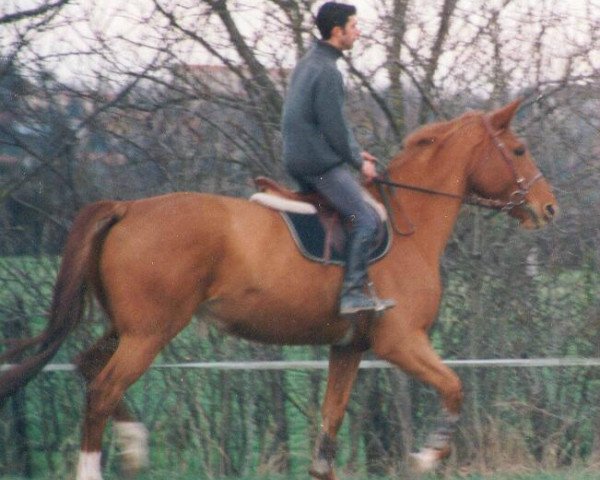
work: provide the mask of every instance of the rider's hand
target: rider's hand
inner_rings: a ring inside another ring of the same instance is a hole
[[[367,183],[369,183],[377,176],[376,161],[376,157],[365,151],[364,150],[361,154],[363,161],[361,171],[362,175],[364,176]]]

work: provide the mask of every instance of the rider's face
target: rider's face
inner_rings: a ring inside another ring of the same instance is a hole
[[[341,50],[348,50],[352,48],[354,43],[360,36],[360,31],[358,25],[357,17],[353,15],[349,17],[347,23],[342,27],[335,27],[337,36],[338,45]]]

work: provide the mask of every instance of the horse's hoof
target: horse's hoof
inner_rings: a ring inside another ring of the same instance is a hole
[[[100,460],[101,456],[100,452],[93,452],[81,451],[80,453],[77,467],[76,480],[102,480],[100,465]]]
[[[121,465],[122,473],[128,478],[134,477],[138,472],[148,466],[149,462],[148,453],[148,432],[146,428],[142,423],[136,422],[115,422],[114,427],[117,443],[119,447],[121,458]]]
[[[318,480],[337,480],[337,477],[333,471],[321,472],[318,471],[313,468],[309,469],[309,474],[314,478]]]
[[[425,448],[416,453],[411,453],[409,456],[409,463],[411,470],[417,473],[425,473],[433,471],[439,466],[442,452],[438,450],[430,448]]]

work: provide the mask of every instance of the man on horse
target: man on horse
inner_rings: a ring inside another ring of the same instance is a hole
[[[327,1],[318,11],[316,23],[322,37],[298,63],[293,72],[284,105],[282,123],[284,164],[289,174],[306,190],[315,191],[323,195],[349,225],[346,265],[340,300],[340,315],[350,315],[367,311],[381,311],[394,306],[394,301],[378,299],[373,293],[366,294],[368,257],[380,225],[380,220],[376,212],[364,199],[362,187],[351,171],[350,166],[360,171],[367,181],[371,181],[377,174],[374,157],[366,151],[362,151],[347,123],[344,112],[344,88],[342,76],[336,65],[344,50],[350,50],[360,34],[355,6]]]

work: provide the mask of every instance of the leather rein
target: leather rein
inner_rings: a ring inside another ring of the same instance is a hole
[[[526,197],[533,184],[544,177],[540,170],[528,181],[518,174],[513,161],[505,145],[499,138],[501,131],[494,131],[488,116],[484,114],[482,118],[485,129],[492,139],[493,144],[500,153],[502,158],[510,170],[517,188],[510,195],[508,201],[486,198],[474,193],[465,196],[426,188],[409,184],[391,181],[386,169],[383,178],[378,177],[372,181],[377,184],[394,231],[399,234],[406,236],[414,233],[415,228],[410,221],[406,219],[411,228],[410,232],[401,232],[393,220],[391,200],[394,196],[389,192],[395,188],[405,189],[431,195],[441,196],[459,200],[463,203],[493,210],[499,213],[509,211],[526,203]]]

